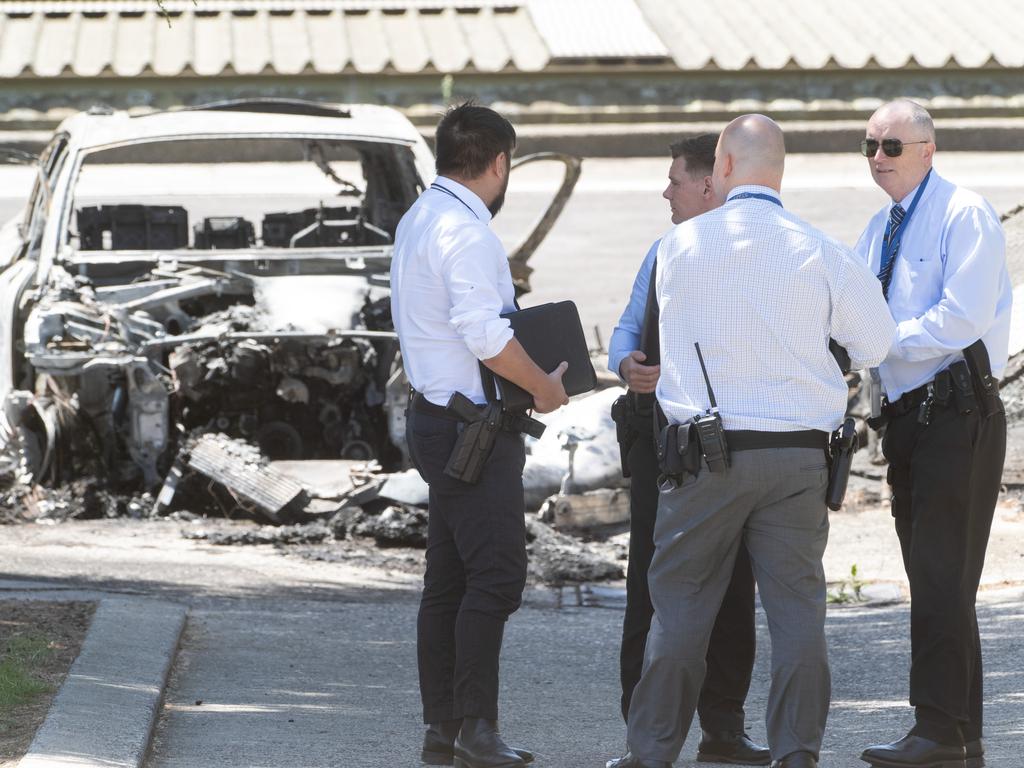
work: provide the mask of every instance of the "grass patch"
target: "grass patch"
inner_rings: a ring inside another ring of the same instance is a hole
[[[35,697],[52,689],[50,685],[38,676],[38,672],[53,652],[47,639],[37,634],[15,635],[9,638],[0,661],[0,718],[30,701]]]

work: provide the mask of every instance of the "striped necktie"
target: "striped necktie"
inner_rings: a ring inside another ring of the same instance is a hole
[[[890,254],[887,246],[883,253],[889,253],[889,257],[881,267],[878,277],[881,283],[884,297],[888,300],[888,292],[892,277],[893,269],[899,250],[899,243],[898,234],[905,215],[905,210],[901,205],[895,204],[890,211],[889,237],[885,244],[896,243]]]

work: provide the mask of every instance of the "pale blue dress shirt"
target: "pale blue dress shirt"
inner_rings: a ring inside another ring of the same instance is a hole
[[[988,202],[979,195],[948,182],[933,170],[912,218],[905,224],[889,290],[889,308],[898,328],[892,349],[878,370],[889,401],[928,382],[962,356],[961,351],[979,338],[984,339],[994,375],[999,378],[1005,369],[1008,353],[1012,292],[1005,256],[1005,237],[997,214]],[[874,215],[854,249],[876,275],[880,268],[882,241],[892,205],[888,204]],[[900,203],[906,210],[917,191],[915,187]]]
[[[657,251],[660,243],[660,238],[649,249],[635,278],[629,301],[613,331],[609,345],[609,370],[621,378],[619,368],[622,362],[631,352],[639,349],[650,279],[655,263]]]

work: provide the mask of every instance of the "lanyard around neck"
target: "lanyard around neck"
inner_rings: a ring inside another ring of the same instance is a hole
[[[752,198],[768,201],[781,207],[783,207],[781,202],[777,197],[764,193],[744,192],[735,195],[729,198],[729,201]]]
[[[885,269],[886,265],[896,256],[900,246],[903,233],[907,231],[908,223],[920,200],[930,178],[931,168],[926,175],[919,186],[917,191],[899,226],[895,238],[893,236],[891,214],[887,222],[882,243],[880,266],[880,271]]]
[[[441,192],[459,201],[464,206],[479,220],[479,217],[472,207],[454,192],[434,182],[431,184],[430,188]]]

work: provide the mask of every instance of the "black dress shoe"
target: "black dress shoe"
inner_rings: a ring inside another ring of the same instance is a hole
[[[672,768],[671,763],[664,761],[658,761],[642,760],[628,751],[625,756],[615,759],[606,762],[606,768]]]
[[[984,768],[985,764],[984,755],[984,748],[981,738],[966,742],[965,748],[966,756],[966,768]]]
[[[428,765],[451,766],[454,760],[454,744],[462,724],[462,720],[450,720],[428,725],[424,738],[423,747],[421,753],[421,761]],[[524,749],[512,748],[524,763],[531,763],[534,759],[533,753]]]
[[[479,718],[465,718],[454,744],[453,765],[457,768],[522,768],[527,764],[518,754],[504,743],[497,729],[496,721]]]
[[[965,768],[966,754],[963,746],[955,745],[945,745],[916,735],[910,735],[890,744],[878,745],[865,749],[860,759],[878,768]]]
[[[771,758],[769,749],[753,742],[744,731],[729,731],[711,732],[702,730],[702,738],[699,744],[697,758],[697,762],[706,762],[745,765],[769,765]]]
[[[799,751],[791,753],[780,759],[771,762],[770,768],[818,768],[818,764],[817,760],[811,753],[804,751]]]

